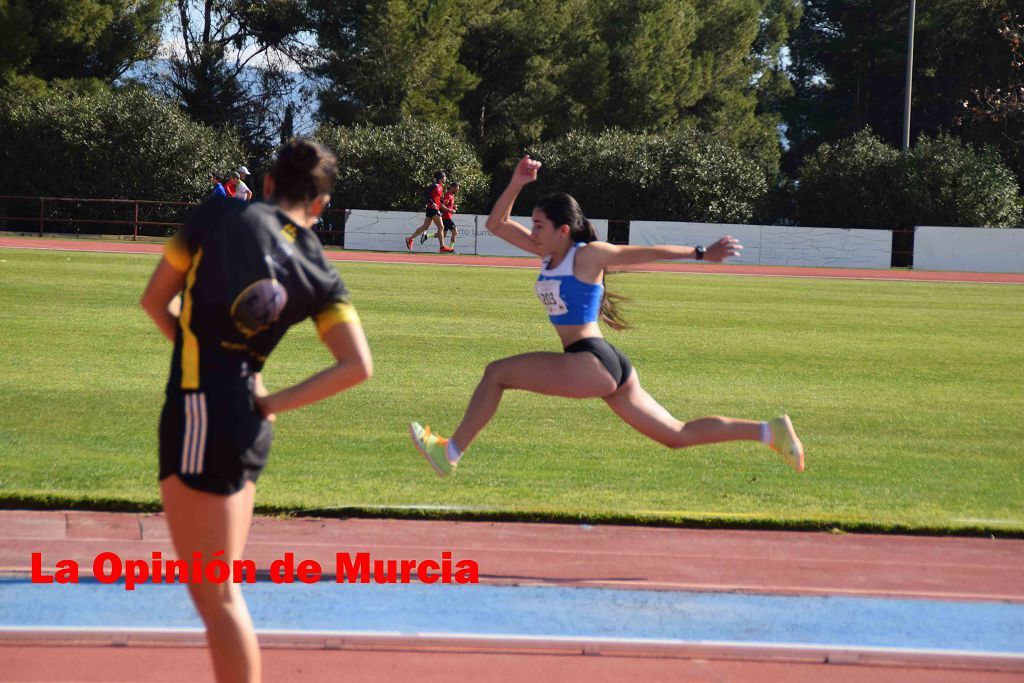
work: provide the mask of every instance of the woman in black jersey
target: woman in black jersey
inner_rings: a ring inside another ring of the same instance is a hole
[[[209,199],[192,214],[180,232],[169,241],[141,299],[141,305],[174,347],[159,431],[161,497],[177,556],[190,559],[199,551],[207,563],[215,552],[228,563],[241,558],[253,514],[255,483],[268,458],[274,414],[308,405],[358,384],[371,376],[372,364],[368,344],[344,283],[325,258],[320,243],[310,229],[329,201],[329,191],[338,167],[332,154],[315,143],[294,139],[283,148],[264,185],[268,202],[243,203],[217,197]],[[221,584],[189,582],[190,593],[204,623],[218,681],[256,681],[261,677],[257,638],[238,584],[229,581]],[[294,386],[268,395],[261,378],[262,365],[288,328],[310,317],[337,363]]]

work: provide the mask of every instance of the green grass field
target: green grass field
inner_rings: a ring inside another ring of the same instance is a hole
[[[608,280],[611,289],[633,298],[626,311],[636,330],[607,336],[631,357],[647,390],[681,420],[711,414],[762,419],[788,411],[806,445],[808,468],[802,476],[791,472],[777,455],[756,444],[728,444],[671,452],[625,427],[600,401],[571,401],[512,392],[452,479],[440,481],[412,448],[405,429],[416,418],[446,435],[455,427],[486,362],[514,353],[560,348],[532,291],[533,270],[346,264],[340,270],[352,290],[374,353],[375,375],[369,383],[325,402],[279,417],[271,461],[260,482],[257,504],[265,511],[336,511],[341,514],[452,515],[513,518],[1013,533],[1024,533],[1024,379],[1024,288],[1014,286],[621,273]],[[0,250],[0,505],[124,507],[156,507],[156,427],[171,349],[136,304],[156,257]],[[264,370],[271,390],[300,380],[330,362],[310,323],[291,331]]]

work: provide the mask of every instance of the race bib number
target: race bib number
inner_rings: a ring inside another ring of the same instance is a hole
[[[568,307],[560,295],[561,280],[539,280],[535,286],[535,290],[540,300],[545,306],[549,316],[555,316],[562,315],[568,312]]]

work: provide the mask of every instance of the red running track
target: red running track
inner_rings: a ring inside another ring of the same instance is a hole
[[[355,519],[281,519],[257,517],[244,555],[261,566],[289,551],[332,567],[334,552],[367,552],[379,559],[437,557],[444,550],[479,563],[482,583],[611,586],[622,588],[727,591],[792,594],[862,595],[1024,602],[1024,540],[1003,539],[574,525]],[[418,646],[410,641],[386,646],[351,643],[332,650],[270,647],[263,652],[267,680],[320,681],[447,680],[520,681],[525,675],[537,681],[597,682],[632,680],[872,682],[876,681],[1000,683],[1021,680],[1022,670],[977,663],[947,670],[928,663],[832,661],[808,655],[772,656],[748,652],[656,656],[586,655],[582,651],[532,652]],[[28,572],[32,552],[42,552],[45,558],[77,559],[84,570],[99,551],[112,551],[123,557],[146,558],[154,549],[173,557],[164,517],[156,514],[0,510],[0,572]],[[101,647],[96,642],[0,639],[0,681],[94,681],[119,680],[190,681],[211,680],[211,670],[201,647],[132,644],[128,647]]]
[[[703,263],[679,263],[659,262],[628,269],[632,272],[668,272],[698,274],[722,274],[743,276],[903,281],[962,282],[1001,284],[1024,284],[1024,274],[853,269],[734,265]],[[354,252],[327,250],[327,259],[336,262],[350,261],[376,263],[522,268],[537,268],[538,264],[535,259],[527,257],[490,257],[473,255],[376,252]],[[162,252],[162,244],[124,241],[101,241],[49,238],[16,238],[0,238],[0,248],[135,254],[157,254]]]

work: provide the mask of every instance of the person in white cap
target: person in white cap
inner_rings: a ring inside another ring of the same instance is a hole
[[[236,186],[236,198],[246,201],[251,201],[253,194],[244,181],[250,174],[248,170],[245,166],[241,166],[236,173],[240,176]]]

